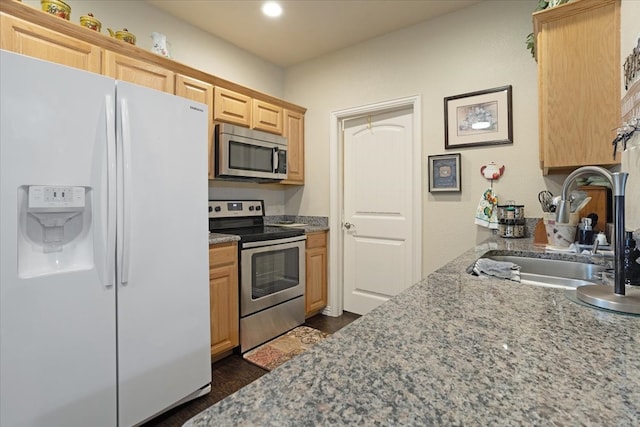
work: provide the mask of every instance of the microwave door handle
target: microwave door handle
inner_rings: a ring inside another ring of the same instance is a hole
[[[276,173],[277,173],[279,166],[279,162],[278,149],[279,148],[275,147],[273,149],[272,155],[273,153],[273,172]]]

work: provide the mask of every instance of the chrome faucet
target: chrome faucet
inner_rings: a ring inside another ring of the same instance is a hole
[[[623,261],[624,253],[625,209],[625,190],[628,173],[624,172],[611,172],[601,167],[595,166],[584,166],[573,171],[565,180],[563,185],[561,199],[558,203],[556,214],[556,220],[561,223],[569,223],[570,213],[569,188],[577,177],[588,174],[597,174],[603,176],[610,182],[614,200],[614,271],[614,293],[610,292],[610,287],[605,285],[591,285],[578,287],[576,291],[578,299],[595,306],[611,310],[629,313],[640,314],[640,293],[634,288],[626,298],[626,292]]]

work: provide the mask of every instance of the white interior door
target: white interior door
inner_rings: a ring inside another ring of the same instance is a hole
[[[414,280],[413,231],[413,188],[414,184],[413,155],[413,112],[411,108],[403,108],[389,112],[385,112],[350,120],[344,121],[343,143],[344,163],[343,176],[343,258],[344,310],[360,314],[366,313],[413,284]]]

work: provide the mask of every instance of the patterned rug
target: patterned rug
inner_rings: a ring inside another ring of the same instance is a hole
[[[313,345],[329,336],[330,334],[305,326],[299,326],[285,334],[278,337],[242,355],[244,359],[264,369],[270,371],[313,346]]]

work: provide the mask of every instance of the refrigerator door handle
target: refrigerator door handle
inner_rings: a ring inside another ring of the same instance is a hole
[[[120,109],[122,128],[122,178],[123,194],[122,203],[123,207],[122,224],[123,241],[120,268],[120,281],[123,286],[128,284],[130,261],[130,246],[131,224],[131,193],[132,189],[131,184],[131,135],[130,120],[127,100],[123,98],[120,102]]]
[[[107,150],[107,228],[106,254],[105,277],[105,287],[113,287],[115,282],[116,248],[116,197],[117,193],[116,186],[116,164],[116,130],[115,113],[114,109],[115,105],[112,96],[108,95],[105,98]]]

